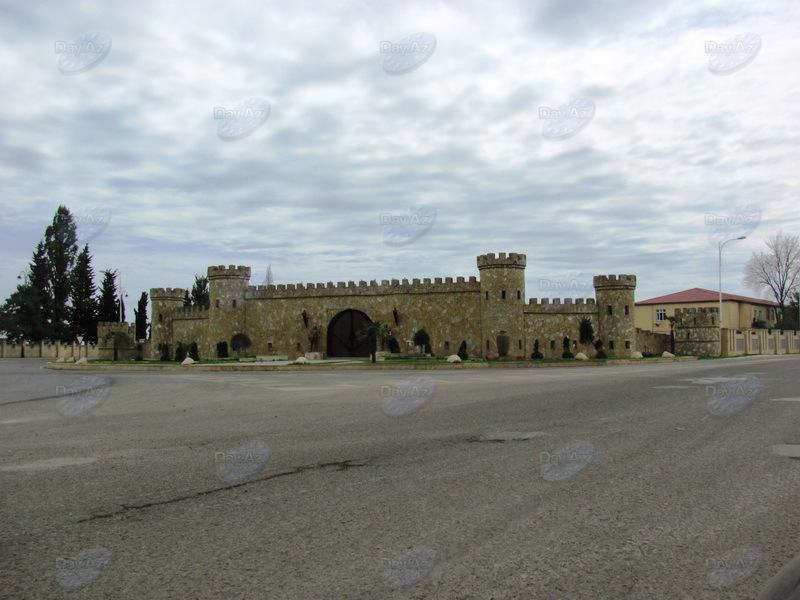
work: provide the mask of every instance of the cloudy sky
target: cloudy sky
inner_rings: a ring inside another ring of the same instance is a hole
[[[252,284],[261,283],[271,263],[276,283],[477,275],[475,255],[490,252],[525,252],[527,297],[589,296],[592,273],[638,274],[638,300],[693,287],[717,288],[717,239],[748,235],[724,247],[726,292],[755,295],[741,284],[745,260],[777,231],[800,234],[800,130],[800,2],[792,1],[534,1],[298,0],[267,2],[22,2],[0,1],[0,211],[0,297],[11,293],[59,203],[67,205],[78,218],[97,270],[120,269],[130,311],[135,297],[152,287],[186,287],[211,264],[243,264],[253,267]]]

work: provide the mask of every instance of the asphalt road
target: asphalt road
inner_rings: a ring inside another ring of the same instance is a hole
[[[800,550],[800,457],[800,356],[622,366],[510,370],[184,373],[70,372],[43,370],[41,360],[0,360],[0,398],[2,515],[2,598],[415,599],[753,599]]]

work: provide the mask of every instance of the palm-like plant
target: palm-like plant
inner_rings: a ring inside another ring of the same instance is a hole
[[[371,362],[376,362],[376,356],[378,340],[387,337],[390,331],[388,325],[379,321],[375,321],[369,323],[358,332],[359,340],[367,339],[370,344],[370,350]]]

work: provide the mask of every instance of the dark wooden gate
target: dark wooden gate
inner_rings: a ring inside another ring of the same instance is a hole
[[[360,339],[359,332],[371,321],[367,315],[357,310],[350,309],[338,313],[331,321],[327,331],[327,357],[366,357],[370,355],[370,345],[367,339]]]

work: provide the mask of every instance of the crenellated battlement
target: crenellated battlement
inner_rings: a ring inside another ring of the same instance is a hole
[[[575,313],[588,314],[596,313],[598,311],[594,298],[540,298],[530,298],[528,305],[524,306],[524,313],[556,313],[573,314]]]
[[[209,266],[207,270],[207,276],[209,280],[214,279],[223,278],[250,279],[251,275],[251,267],[247,266],[237,266],[231,265],[226,268],[223,264],[216,266]]]
[[[635,289],[636,287],[637,280],[635,275],[621,274],[619,275],[612,274],[608,275],[598,275],[593,278],[593,284],[595,289],[602,288]]]
[[[477,292],[481,287],[475,275],[468,278],[462,277],[449,277],[425,278],[380,280],[339,282],[286,284],[250,286],[246,292],[246,298],[250,299],[265,298],[283,298],[337,295],[381,295],[427,293]]]
[[[550,304],[553,305],[576,305],[587,304],[595,305],[595,298],[553,298],[542,298],[541,301],[537,298],[529,298],[529,305],[535,305],[539,304],[546,305]]]
[[[178,300],[183,301],[187,290],[183,288],[151,288],[150,293],[150,300]]]
[[[691,308],[677,308],[674,315],[676,327],[710,327],[719,328],[719,309],[716,307],[693,307]]]
[[[507,254],[502,252],[496,256],[492,253],[477,256],[477,265],[479,270],[490,268],[514,268],[525,269],[526,265],[526,254],[511,253]]]

